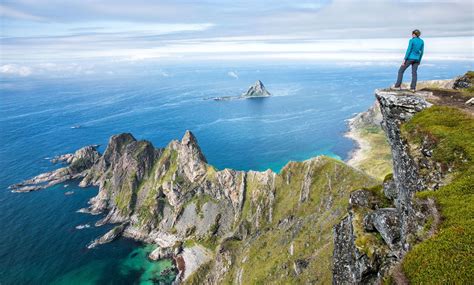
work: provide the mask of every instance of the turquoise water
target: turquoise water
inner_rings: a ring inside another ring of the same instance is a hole
[[[73,151],[87,144],[105,144],[111,135],[122,132],[132,132],[138,139],[148,139],[156,146],[164,146],[172,139],[181,138],[187,128],[194,132],[209,162],[219,168],[264,170],[270,168],[277,171],[290,160],[303,160],[321,153],[346,160],[354,144],[342,136],[346,129],[345,120],[366,109],[374,102],[373,90],[393,83],[398,66],[393,65],[261,64],[231,63],[164,66],[143,63],[116,67],[114,76],[104,72],[91,75],[56,78],[38,77],[0,79],[0,125],[2,133],[0,139],[0,284],[112,284],[169,283],[173,276],[161,276],[160,272],[169,265],[171,261],[149,262],[145,255],[152,249],[124,238],[93,250],[85,249],[89,242],[107,231],[108,227],[94,228],[93,223],[102,217],[77,213],[98,190],[93,187],[80,189],[74,181],[45,190],[27,194],[9,193],[7,186],[31,176],[56,168],[47,161],[52,156]],[[472,62],[434,62],[419,67],[419,80],[450,78],[472,68]],[[213,101],[204,99],[210,97],[239,95],[258,79],[262,80],[274,97],[252,100]],[[76,226],[85,224],[92,226],[78,230]],[[238,79],[227,74],[232,71],[238,74]],[[67,191],[74,191],[74,195],[63,195]],[[80,125],[77,130],[70,127]]]

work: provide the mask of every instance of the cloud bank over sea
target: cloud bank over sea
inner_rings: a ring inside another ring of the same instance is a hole
[[[222,61],[316,61],[397,62],[401,60],[412,30],[416,28],[421,29],[426,43],[425,60],[474,60],[473,4],[468,0],[422,1],[404,0],[350,1],[346,0],[294,1],[219,1],[215,0],[197,1],[146,1],[142,0],[94,1],[21,0],[7,1],[0,3],[0,14],[2,18],[0,73],[9,76],[30,76],[60,69],[70,73],[94,72],[94,65],[153,60],[161,62]]]

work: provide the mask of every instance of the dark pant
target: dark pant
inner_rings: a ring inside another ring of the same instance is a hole
[[[398,76],[397,81],[395,85],[396,88],[400,87],[403,79],[403,75],[406,69],[411,65],[412,67],[412,79],[410,87],[413,91],[416,87],[417,79],[417,69],[420,63],[417,61],[411,60],[407,60],[405,64],[405,65],[400,66],[398,73]]]

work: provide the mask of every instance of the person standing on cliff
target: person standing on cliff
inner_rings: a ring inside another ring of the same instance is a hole
[[[412,39],[410,39],[408,47],[405,55],[404,60],[399,68],[397,81],[394,86],[394,89],[401,90],[401,84],[403,79],[403,75],[406,69],[411,65],[412,67],[412,78],[410,88],[411,92],[415,92],[416,88],[417,78],[417,70],[422,58],[424,50],[424,41],[420,38],[421,32],[417,29],[412,32]]]

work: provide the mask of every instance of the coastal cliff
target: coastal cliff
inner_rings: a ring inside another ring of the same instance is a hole
[[[382,282],[390,284],[426,283],[439,284],[450,282],[462,284],[471,282],[473,258],[465,253],[472,250],[472,210],[474,177],[473,172],[474,146],[474,123],[472,106],[465,104],[472,96],[469,90],[427,88],[413,94],[401,91],[377,90],[375,94],[383,116],[382,125],[390,146],[393,159],[393,174],[387,175],[382,185],[369,189],[361,189],[350,193],[348,213],[334,228],[333,284],[378,284]],[[449,85],[454,87],[462,78]],[[453,97],[447,100],[446,92]]]
[[[123,236],[156,245],[156,249],[149,255],[149,259],[173,258],[179,273],[175,283],[200,284],[246,284],[271,283],[306,284],[377,284],[384,281],[389,284],[426,283],[442,284],[451,281],[468,284],[472,275],[472,256],[464,253],[472,251],[473,228],[474,130],[472,105],[463,103],[472,97],[460,80],[450,83],[449,95],[460,102],[445,98],[446,90],[430,89],[413,94],[401,91],[376,90],[377,103],[367,112],[354,119],[350,126],[357,128],[378,128],[379,122],[386,136],[383,147],[390,147],[392,167],[384,170],[393,169],[393,174],[385,175],[383,181],[338,160],[322,156],[299,162],[290,162],[278,173],[271,171],[240,171],[229,169],[217,170],[208,163],[194,135],[188,130],[181,140],[174,140],[162,149],[145,140],[137,140],[132,134],[122,133],[111,137],[103,154],[99,153],[96,146],[86,146],[73,153],[56,157],[53,162],[63,162],[65,166],[9,187],[15,192],[37,191],[73,179],[80,180],[79,186],[97,185],[98,192],[80,212],[101,216],[96,225],[114,224],[113,228],[85,246],[91,249]],[[462,85],[460,90],[451,89]]]
[[[114,228],[90,243],[87,248],[93,248],[122,236],[157,245],[157,249],[150,254],[150,258],[155,259],[174,257],[180,274],[177,281],[198,284],[212,284],[224,282],[243,284],[281,280],[301,282],[329,282],[331,278],[332,227],[344,214],[350,191],[359,187],[373,187],[378,181],[338,160],[326,157],[318,157],[301,162],[289,162],[279,174],[268,170],[263,172],[226,169],[218,170],[208,164],[194,135],[188,131],[180,141],[172,141],[164,148],[155,148],[150,142],[136,139],[128,133],[112,136],[104,153],[100,155],[94,147],[85,147],[73,154],[65,155],[67,166],[12,186],[13,191],[21,192],[39,190],[51,185],[71,179],[81,179],[80,186],[96,185],[100,188],[98,194],[89,201],[89,207],[79,210],[85,213],[105,215],[95,225],[116,224]]]

